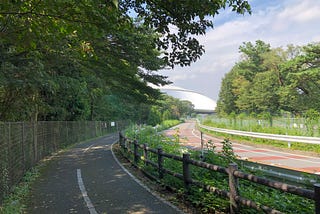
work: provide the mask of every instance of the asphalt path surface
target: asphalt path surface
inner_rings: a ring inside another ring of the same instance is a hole
[[[237,143],[233,142],[233,149],[236,155],[238,155],[240,159],[242,159],[274,166],[305,172],[317,174],[320,174],[320,158],[311,156],[303,155],[298,155],[293,153],[281,151],[274,149],[259,148],[259,145],[255,146],[251,146]],[[196,130],[194,121],[189,121],[178,126],[172,129],[165,132],[168,135],[173,135],[178,133],[180,137],[182,143],[189,148],[196,149],[201,149],[201,141],[200,132]],[[203,135],[204,142],[212,141],[216,147],[217,152],[221,151],[222,146],[221,141],[223,140],[207,135]]]
[[[59,154],[50,161],[43,171],[40,177],[32,187],[29,201],[26,208],[27,213],[44,213],[48,214],[55,213],[88,213],[92,214],[99,213],[115,214],[128,213],[137,213],[141,214],[148,213],[181,213],[181,212],[144,188],[133,179],[119,164],[115,158],[111,150],[111,146],[117,139],[117,135],[111,135],[86,143],[80,144],[64,153]]]

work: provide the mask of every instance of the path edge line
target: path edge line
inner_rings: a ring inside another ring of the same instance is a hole
[[[157,194],[155,193],[148,187],[144,184],[137,178],[132,174],[123,166],[115,155],[113,149],[113,145],[117,143],[119,141],[117,140],[113,142],[111,146],[111,152],[113,157],[117,163],[122,169],[124,171],[138,184],[145,189],[151,194],[159,200],[165,204],[176,210],[178,212],[183,214],[184,212],[178,208],[178,207],[167,201],[163,198]]]

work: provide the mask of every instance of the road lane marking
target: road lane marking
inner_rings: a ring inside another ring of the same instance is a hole
[[[298,158],[289,157],[286,159],[289,159],[299,161],[315,164],[317,164],[319,163],[318,158],[307,156],[301,155],[297,155],[297,157],[300,156],[304,158],[308,158],[312,160],[309,160]],[[289,155],[289,156],[292,155],[291,153],[283,152],[267,149],[263,149],[265,152],[257,152],[252,150],[253,149],[248,149],[247,152],[251,152],[254,153],[268,156],[272,156],[271,154],[267,153],[266,152],[270,152],[282,154]],[[192,134],[196,137],[200,139],[200,136],[195,133],[196,130],[194,128],[192,131]],[[247,147],[248,148],[250,146],[245,146],[241,144],[235,143],[232,144],[243,147]],[[244,150],[243,152],[247,149],[242,149]],[[317,160],[315,161],[311,161],[313,160]],[[297,169],[299,169],[298,167]]]
[[[88,195],[83,182],[81,174],[81,169],[77,169],[77,177],[78,183],[82,196],[83,197],[90,214],[98,214],[95,209]]]

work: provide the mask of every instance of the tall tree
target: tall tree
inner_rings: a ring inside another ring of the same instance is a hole
[[[235,65],[229,73],[225,74],[225,77],[223,78],[219,94],[219,98],[217,102],[217,106],[216,111],[217,111],[219,115],[229,114],[233,112],[238,112],[239,110],[235,103],[236,99],[236,95],[234,93],[234,86],[233,82],[234,80],[237,76],[237,65]]]
[[[263,64],[263,55],[267,53],[271,50],[270,45],[260,40],[257,40],[254,45],[250,42],[242,43],[244,44],[239,47],[240,52],[242,53],[242,57],[243,59],[239,64],[239,74],[245,77],[247,80],[252,81],[252,80],[257,73],[265,71],[266,69]]]
[[[218,0],[214,1],[208,0],[201,1],[197,0],[171,0],[167,1],[155,0],[121,0],[119,3],[119,8],[125,13],[131,14],[134,11],[138,16],[142,18],[145,25],[153,29],[163,36],[156,39],[157,48],[164,50],[164,58],[169,65],[173,66],[178,65],[185,66],[197,60],[204,52],[204,47],[193,37],[196,35],[204,35],[207,29],[213,27],[213,18],[218,14],[220,9],[230,7],[235,13],[243,14],[252,11],[247,0]],[[174,27],[174,30],[169,28]]]
[[[320,43],[315,43],[304,46],[300,54],[294,58],[286,62],[282,68],[282,72],[285,76],[285,82],[286,86],[283,93],[281,97],[282,103],[286,108],[290,109],[295,112],[302,112],[308,109],[314,109],[320,112],[320,100],[318,95],[320,92],[320,64],[319,60],[320,56]]]
[[[255,78],[254,78],[251,90],[251,101],[256,109],[251,110],[257,113],[266,112],[267,112],[273,115],[277,114],[280,111],[279,106],[279,97],[278,93],[279,89],[278,77],[275,72],[271,71],[268,71],[256,74]]]
[[[232,93],[236,96],[234,97],[235,101],[234,101],[239,110],[242,111],[248,112],[249,111],[254,111],[254,102],[252,102],[251,88],[252,86],[251,82],[247,80],[244,76],[239,75],[233,80],[232,84],[233,88]],[[234,112],[237,113],[239,112]]]
[[[157,70],[165,66],[188,65],[200,57],[204,50],[201,44],[192,36],[202,34],[213,25],[211,18],[215,16],[221,8],[230,7],[237,13],[242,13],[250,12],[250,7],[247,1],[237,0],[196,2],[192,1],[171,1],[167,2],[148,0],[121,0],[117,1],[91,0],[45,1],[33,0],[19,0],[15,1],[3,0],[0,6],[0,62],[1,66],[0,83],[0,120],[7,120],[70,119],[92,119],[97,118],[100,111],[100,99],[110,96],[120,96],[118,100],[122,100],[125,95],[135,98],[130,100],[134,106],[140,102],[150,103],[160,96],[158,92],[147,86],[148,82],[160,85],[169,83],[166,77],[157,74]],[[170,31],[170,26],[176,26],[178,31]]]
[[[232,112],[262,113],[266,113],[271,116],[277,114],[282,111],[288,111],[295,114],[303,114],[308,110],[320,111],[320,100],[318,95],[320,92],[320,65],[319,61],[320,55],[320,43],[314,43],[301,47],[297,47],[290,45],[285,49],[281,48],[270,49],[270,47],[263,42],[256,42],[255,47],[250,43],[245,43],[245,46],[240,47],[245,54],[241,61],[236,64],[223,80],[219,96],[218,105],[219,113],[225,112],[229,114]]]

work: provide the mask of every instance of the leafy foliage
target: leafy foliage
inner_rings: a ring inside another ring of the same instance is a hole
[[[159,58],[160,52],[156,50],[153,42],[155,35],[154,31],[125,18],[115,7],[112,2],[94,1],[29,1],[11,2],[7,1],[0,7],[0,22],[2,27],[0,43],[1,49],[0,100],[1,104],[0,115],[0,120],[74,120],[115,119],[111,114],[108,108],[104,108],[104,104],[111,105],[100,100],[107,101],[108,96],[117,97],[118,105],[122,104],[124,100],[131,101],[131,106],[141,102],[148,103],[160,94],[146,85],[146,81],[161,84],[167,83],[164,76],[154,75],[154,71],[164,66],[163,60]]]
[[[147,83],[158,85],[169,84],[167,77],[158,74],[157,70],[169,66],[178,65],[188,65],[200,57],[204,50],[202,46],[191,35],[205,34],[206,29],[212,26],[212,17],[217,14],[219,9],[230,6],[234,12],[243,14],[250,11],[250,7],[247,1],[239,0],[193,2],[195,1],[173,1],[165,2],[161,1],[121,0],[106,1],[100,0],[79,0],[57,1],[19,0],[15,1],[3,0],[0,7],[0,121],[33,120],[77,120],[118,119],[122,113],[122,118],[137,120],[145,113],[145,105],[140,112],[141,103],[148,105],[153,104],[160,94],[157,90],[150,88]],[[169,29],[171,25],[177,26],[178,31],[172,33]]]
[[[273,208],[285,213],[290,213],[293,209],[298,213],[312,213],[314,210],[314,201],[290,194],[286,193],[245,180],[239,179],[239,194],[243,197],[256,202],[259,205],[265,205]],[[160,135],[151,128],[144,128],[134,131],[131,129],[127,134],[130,139],[130,133],[134,133],[139,136],[138,141],[140,144],[147,143],[150,148],[157,148],[161,147],[166,153],[181,155],[184,153],[191,153],[192,159],[198,159],[200,156],[199,152],[185,148],[180,142],[175,139],[169,139]],[[229,202],[228,199],[222,198],[212,193],[207,192],[201,188],[192,186],[183,197],[201,210],[201,213],[210,213],[223,212],[228,213]],[[224,174],[198,167],[192,166],[190,169],[192,173],[192,178],[200,181],[207,185],[223,190],[228,190],[228,176]],[[231,162],[237,161],[234,154],[229,140],[225,140],[223,150],[221,154],[215,151],[214,145],[208,145],[208,150],[205,157],[206,162],[225,167]],[[165,175],[161,182],[174,188],[180,193],[186,193],[184,185],[182,181],[169,175]],[[168,169],[176,173],[182,174],[182,163],[165,157],[164,162],[164,168]],[[262,171],[256,171],[247,168],[239,163],[240,171],[260,176],[264,176]],[[139,166],[154,176],[157,176],[157,170],[150,166],[145,166],[141,160]],[[265,213],[245,207],[241,207],[241,213]],[[158,156],[149,154],[149,159],[156,163]]]
[[[145,25],[151,28],[163,36],[156,39],[156,44],[158,48],[164,50],[164,58],[167,63],[172,66],[177,65],[186,66],[197,60],[204,52],[204,47],[193,37],[196,35],[204,35],[207,29],[213,27],[213,23],[212,18],[219,13],[219,9],[229,7],[236,13],[243,14],[251,11],[248,1],[240,0],[223,0],[213,1],[207,0],[203,1],[185,0],[171,0],[167,1],[151,0],[124,0],[119,2],[119,6],[124,13],[130,13],[132,9],[137,15],[137,16],[142,18]],[[175,26],[176,30],[170,28]]]
[[[292,113],[294,115],[304,115],[305,112],[311,109],[320,113],[320,105],[319,96],[315,95],[320,93],[319,89],[320,69],[319,59],[320,55],[320,43],[314,43],[301,47],[296,47],[289,45],[286,49],[280,48],[271,49],[270,45],[258,40],[254,45],[251,42],[245,43],[239,48],[243,56],[241,61],[236,64],[223,80],[217,105],[217,110],[220,115],[229,114],[233,112],[237,114],[244,113],[248,115],[253,114],[268,113],[272,116],[278,115],[284,111]]]
[[[39,172],[40,166],[33,168],[25,174],[20,184],[13,189],[13,192],[4,199],[4,203],[0,206],[0,213],[23,213],[25,208],[25,201],[30,191],[31,186],[34,182],[39,176]]]

